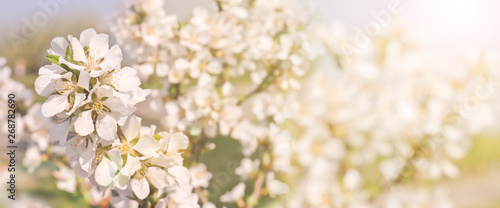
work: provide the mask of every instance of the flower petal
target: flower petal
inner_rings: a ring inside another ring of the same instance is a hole
[[[143,89],[138,87],[132,92],[131,93],[130,105],[134,105],[145,100],[147,96],[151,94],[152,92],[152,90],[150,89]]]
[[[171,135],[170,138],[168,146],[167,152],[178,150],[183,150],[187,148],[189,143],[189,141],[188,137],[181,132],[178,132]]]
[[[127,159],[126,163],[121,170],[121,174],[126,175],[124,176],[129,176],[133,175],[136,171],[140,169],[141,167],[140,159],[136,157],[130,156],[132,155],[127,154]]]
[[[102,186],[106,186],[110,184],[114,180],[115,172],[117,171],[117,167],[109,160],[108,159],[103,157],[104,159],[98,164],[94,173],[94,177],[97,183]]]
[[[43,115],[47,117],[51,117],[61,112],[66,109],[68,103],[66,95],[51,95],[43,104],[41,110]]]
[[[142,136],[141,136],[137,143],[134,145],[133,149],[144,155],[151,155],[155,153],[156,153],[159,148],[159,142],[153,137],[149,135],[144,135]]]
[[[96,31],[92,28],[91,28],[83,31],[80,35],[80,42],[82,46],[89,46],[91,40],[97,35]]]
[[[88,91],[89,89],[89,85],[91,77],[90,73],[84,70],[81,70],[79,76],[77,85],[87,90]]]
[[[148,168],[147,177],[148,179],[151,184],[158,189],[161,189],[167,186],[166,179],[167,173],[163,169],[156,167],[150,167]]]
[[[172,167],[176,162],[175,158],[171,157],[168,157],[162,154],[155,154],[147,159],[146,162],[151,164],[166,168]]]
[[[75,98],[72,109],[68,113],[68,115],[70,115],[75,112],[78,108],[87,103],[85,102],[84,101],[86,97],[87,96],[83,93],[75,93]]]
[[[120,173],[120,175],[119,173],[117,177],[116,177],[114,182],[117,188],[122,189],[122,190],[127,188],[129,180],[130,180],[130,176],[126,176]]]
[[[64,144],[66,141],[70,128],[70,121],[68,118],[68,120],[58,123],[50,129],[49,136],[50,140],[59,140],[60,142],[60,144]]]
[[[115,72],[116,74],[117,79],[113,79],[113,83],[112,84],[117,90],[122,91],[132,91],[139,87],[141,83],[137,75],[137,71],[134,69],[130,67],[125,67],[121,69],[120,69]]]
[[[109,48],[108,42],[109,36],[105,34],[98,34],[92,38],[89,44],[89,55],[95,60],[102,58],[108,52]]]
[[[168,168],[168,172],[176,181],[179,185],[181,185],[189,183],[190,179],[190,173],[188,169],[182,166],[174,166],[176,167]]]
[[[107,153],[108,157],[109,157],[110,161],[118,167],[122,167],[123,163],[122,165],[123,162],[120,151],[118,148],[112,148],[114,149],[110,149]]]
[[[140,199],[144,199],[149,195],[150,191],[149,183],[148,182],[146,178],[144,177],[138,178],[140,177],[135,177],[131,179],[130,184],[133,191],[136,196]]]
[[[134,115],[131,115],[127,120],[125,124],[122,127],[122,131],[127,141],[130,141],[138,136],[140,132],[141,124],[141,119],[138,117]]]
[[[96,129],[99,136],[103,139],[107,141],[111,141],[117,138],[117,133],[116,135],[117,129],[117,122],[112,116],[104,114],[106,115],[99,115],[96,124]]]
[[[85,53],[83,47],[80,42],[76,38],[72,37],[71,42],[71,44],[73,52],[73,60],[78,61],[80,61],[85,62],[87,58],[86,59]]]
[[[119,46],[117,45],[115,45],[105,54],[104,59],[98,66],[101,67],[102,70],[111,71],[111,70],[119,68],[121,64],[122,58],[122,52]]]
[[[54,75],[59,75],[66,71],[64,69],[58,65],[54,64],[50,64],[52,65],[46,65],[41,67],[39,71],[39,75],[49,75],[47,74]]]
[[[85,136],[93,132],[94,130],[94,126],[92,116],[92,112],[90,109],[79,114],[75,122],[75,132],[82,136]]]
[[[35,91],[40,95],[46,97],[50,96],[54,91],[55,84],[53,79],[52,79],[50,75],[40,75],[35,81]]]
[[[51,42],[51,49],[49,49],[48,53],[51,54],[65,57],[67,46],[68,48],[68,43],[65,38],[61,37],[55,37]]]

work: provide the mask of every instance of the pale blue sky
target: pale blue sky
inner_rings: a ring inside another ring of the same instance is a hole
[[[390,1],[396,1],[401,3],[403,7],[402,13],[393,17],[399,19],[404,19],[409,28],[425,28],[434,40],[429,44],[442,45],[451,51],[456,51],[465,47],[470,47],[494,49],[500,48],[500,30],[497,29],[500,22],[500,17],[495,10],[500,8],[500,2],[493,0],[423,0],[417,1],[407,0],[304,0],[313,4],[317,4],[320,15],[328,22],[335,20],[343,22],[352,30],[357,27],[362,28],[369,22],[374,20],[371,12],[386,9]],[[0,11],[0,38],[5,38],[5,34],[10,31],[20,31],[23,24],[24,19],[32,19],[37,12],[43,11],[39,4],[41,2],[57,1],[55,0],[0,0],[1,4]],[[60,9],[52,19],[63,19],[70,22],[75,18],[81,18],[81,16],[95,16],[102,21],[101,27],[105,27],[105,18],[113,14],[123,1],[117,0],[69,0],[68,4],[60,5]],[[208,5],[211,0],[166,0],[167,10],[186,16],[192,8],[198,5]]]

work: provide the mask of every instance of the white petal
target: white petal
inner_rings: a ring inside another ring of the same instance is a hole
[[[140,199],[144,199],[149,195],[150,191],[149,184],[146,178],[144,177],[141,178],[135,177],[131,179],[130,184],[133,191],[136,196]]]
[[[121,170],[121,174],[125,175],[126,176],[130,176],[134,174],[135,172],[141,168],[141,163],[139,158],[131,156],[132,155],[127,154],[127,159],[126,163],[122,169]]]
[[[189,143],[189,141],[188,137],[181,132],[178,132],[171,135],[170,138],[167,151],[168,152],[176,150],[183,150],[187,148]]]
[[[75,122],[75,132],[82,136],[85,136],[93,132],[94,130],[94,126],[92,118],[92,110],[88,110],[79,114]]]
[[[50,54],[58,55],[63,57],[65,56],[67,47],[68,47],[68,43],[65,38],[61,37],[55,37],[51,42],[51,48],[49,51]]]
[[[85,53],[83,47],[77,39],[73,37],[70,41],[71,41],[71,44],[73,52],[73,60],[78,61],[86,62],[86,59]]]
[[[138,117],[134,115],[131,115],[122,128],[122,131],[127,141],[130,141],[138,136],[140,132],[141,126],[141,119]]]
[[[97,183],[102,186],[106,186],[110,184],[114,180],[115,172],[117,171],[117,167],[109,160],[105,158],[98,164],[94,173],[94,176]]]
[[[81,65],[74,64],[62,58],[60,59],[59,60],[59,64],[64,64],[73,69],[80,70],[85,70],[86,68],[85,66],[81,66]]]
[[[94,154],[93,154],[89,156],[83,156],[78,159],[78,161],[80,165],[81,171],[84,171],[80,173],[82,173],[84,172],[85,177],[88,177],[90,173],[91,175],[92,165],[94,161]],[[85,146],[85,144],[81,144],[80,146]],[[93,150],[92,153],[94,153]],[[92,148],[87,148],[90,149]],[[83,174],[78,174],[81,175]]]
[[[87,71],[83,70],[81,71],[79,76],[77,85],[87,90],[88,92],[89,88],[89,85],[91,77],[91,76]]]
[[[165,155],[161,154],[155,154],[147,159],[146,162],[151,164],[166,168],[172,167],[176,162],[175,158],[171,157],[166,157]]]
[[[134,145],[133,149],[144,155],[151,155],[155,153],[156,153],[159,148],[159,142],[153,137],[149,135],[144,135],[142,136],[141,136],[137,143]]]
[[[50,75],[41,75],[43,76],[39,76],[35,81],[35,91],[40,95],[46,97],[50,96],[54,91],[55,84],[53,79],[52,79]]]
[[[80,107],[85,104],[84,99],[85,101],[86,95],[83,93],[75,93],[75,98],[73,106],[71,111],[67,113],[69,114],[67,115],[71,115],[74,112]]]
[[[80,42],[82,46],[89,46],[90,42],[93,37],[97,35],[96,31],[92,28],[91,28],[83,31],[80,35]]]
[[[67,136],[69,132],[70,128],[70,121],[69,119],[67,120],[57,124],[50,129],[49,136],[50,140],[59,140],[60,142],[60,144],[64,144],[66,142]]]
[[[189,183],[190,179],[190,173],[188,169],[182,166],[174,166],[176,167],[168,168],[168,173],[176,180],[179,185],[181,185]]]
[[[245,192],[245,185],[244,183],[240,183],[232,190],[232,194],[235,199],[239,199],[243,197]]]
[[[120,173],[115,179],[115,181],[114,181],[117,188],[122,189],[122,190],[127,188],[128,183],[130,179],[130,176],[126,176]]]
[[[129,67],[125,67],[121,69],[120,69],[116,72],[115,73],[117,77],[116,79],[113,79],[114,84],[113,82],[112,84],[117,90],[122,91],[132,91],[139,87],[141,83],[137,75],[137,71],[134,69]]]
[[[117,133],[116,135],[117,129],[117,123],[116,121],[112,116],[108,115],[99,115],[96,124],[96,129],[99,136],[103,139],[107,141],[111,141],[117,138]]]
[[[105,54],[104,59],[98,66],[101,67],[102,70],[105,70],[110,71],[114,69],[119,68],[122,60],[122,52],[118,45],[115,45]]]
[[[122,167],[123,163],[122,165],[123,162],[120,151],[118,148],[114,148],[107,151],[107,154],[111,162],[117,167]]]
[[[108,71],[104,70],[92,70],[90,73],[91,76],[94,77],[98,77],[106,73]]]
[[[52,95],[43,103],[41,111],[43,115],[47,117],[51,117],[61,112],[66,109],[68,103],[66,95]]]
[[[52,74],[50,75],[58,74],[62,74],[60,73],[65,72],[65,69],[64,69],[58,65],[54,64],[50,64],[52,65],[46,65],[41,67],[39,71],[39,75],[45,75]]]
[[[92,38],[89,44],[89,55],[95,59],[97,60],[97,59],[101,58],[107,53],[109,49],[108,40],[109,36],[105,34],[98,34]]]
[[[152,90],[150,89],[146,89],[144,90],[138,87],[132,93],[131,99],[130,100],[130,104],[133,105],[134,105],[145,100],[147,96],[151,94]]]
[[[148,179],[151,183],[154,186],[158,189],[164,188],[167,184],[166,183],[166,174],[167,174],[163,169],[156,167],[150,167],[149,169],[148,167],[147,177]]]
[[[240,183],[230,191],[226,193],[222,196],[220,197],[220,201],[226,203],[230,203],[235,201],[243,197],[245,189],[245,184],[242,182]]]

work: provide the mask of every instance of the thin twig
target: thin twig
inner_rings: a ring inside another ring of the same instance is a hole
[[[250,199],[252,199],[251,203],[248,203],[247,206],[248,208],[252,208],[257,204],[253,203],[258,201],[258,200],[261,196],[261,191],[262,187],[265,177],[265,172],[263,171],[261,171],[258,176],[256,180],[254,185],[254,189],[251,196],[250,195]]]
[[[238,101],[237,105],[241,105],[243,102],[247,100],[254,95],[266,89],[268,85],[269,82],[273,80],[271,79],[274,78],[274,71],[275,71],[274,67],[273,67],[262,81],[255,89],[245,96]]]

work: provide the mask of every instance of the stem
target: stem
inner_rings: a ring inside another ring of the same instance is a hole
[[[254,189],[252,194],[249,198],[249,202],[247,208],[252,208],[256,205],[257,205],[258,200],[261,196],[261,191],[262,187],[265,177],[265,172],[261,171],[258,176],[254,185]]]
[[[194,191],[198,196],[199,197],[199,201],[198,204],[202,205],[207,202],[208,202],[208,199],[203,192],[203,190],[199,187],[197,188],[195,188]]]
[[[415,149],[415,150],[412,155],[408,158],[407,159],[405,165],[399,174],[397,178],[391,181],[387,184],[384,186],[382,190],[386,190],[395,185],[402,183],[404,178],[406,177],[406,173],[411,170],[414,166],[414,161],[421,156],[424,152],[425,148],[427,148],[431,145],[428,141],[431,139],[427,138],[426,137]],[[372,196],[371,200],[374,200],[374,196]]]
[[[201,152],[202,150],[205,146],[208,141],[208,137],[206,137],[202,131],[198,137],[197,137],[192,150],[192,161],[199,162],[200,162],[201,158]]]
[[[219,12],[222,12],[223,10],[222,4],[220,0],[217,0],[215,1]]]
[[[243,102],[247,100],[254,95],[266,89],[269,86],[267,85],[274,77],[275,68],[273,67],[262,81],[255,89],[238,101],[237,105],[241,105]]]
[[[148,206],[148,201],[147,196],[145,199],[141,200],[140,207],[141,208],[147,208]]]
[[[401,183],[405,177],[405,174],[414,167],[413,162],[414,161],[421,155],[422,151],[426,148],[427,144],[425,142],[422,144],[417,146],[417,147],[412,155],[408,158],[406,163],[404,167],[396,179],[392,181],[389,185],[390,186]]]

